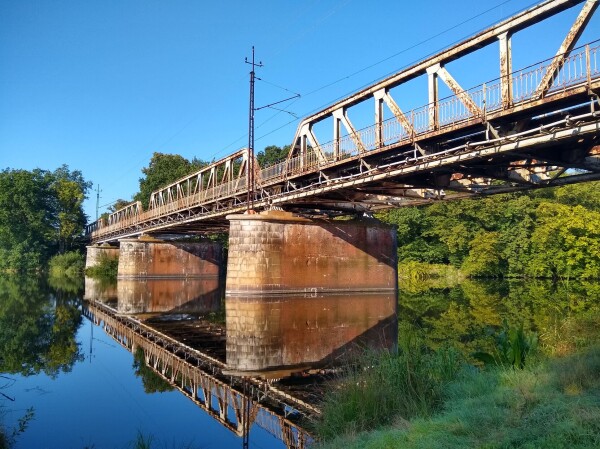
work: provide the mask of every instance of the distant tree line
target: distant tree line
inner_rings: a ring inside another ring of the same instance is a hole
[[[400,263],[439,264],[456,267],[470,277],[493,277],[600,278],[600,182],[591,182],[568,186],[449,202],[441,201],[424,206],[398,208],[378,214],[379,218],[396,226],[398,231],[398,257]],[[0,271],[27,271],[42,268],[53,255],[82,248],[86,218],[81,205],[92,184],[83,179],[81,172],[64,165],[53,172],[39,169],[31,171],[6,169],[0,172]],[[151,193],[206,166],[209,162],[197,159],[189,160],[181,156],[155,152],[139,180],[140,189],[133,198],[147,208]],[[265,167],[284,160],[290,147],[269,146],[255,155],[260,166]],[[110,207],[112,212],[132,202],[120,199]]]

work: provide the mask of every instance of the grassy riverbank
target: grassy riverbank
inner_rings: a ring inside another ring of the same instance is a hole
[[[456,360],[450,353],[443,351],[425,355],[421,352],[401,352],[398,357],[385,356],[382,364],[372,364],[331,392],[324,408],[324,419],[317,425],[317,431],[323,440],[321,447],[325,449],[384,448],[422,449],[505,448],[600,448],[600,340],[598,336],[600,316],[596,315],[580,322],[574,329],[596,329],[593,335],[589,334],[568,352],[549,349],[548,354],[530,358],[522,370],[508,364],[494,365],[483,368],[464,364],[457,370]]]

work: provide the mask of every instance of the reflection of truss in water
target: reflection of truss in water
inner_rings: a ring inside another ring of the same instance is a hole
[[[117,315],[114,310],[98,302],[87,302],[83,314],[96,325],[103,323],[104,331],[130,352],[134,353],[138,349],[143,349],[146,365],[162,378],[190,399],[214,419],[237,435],[246,437],[251,425],[256,424],[280,440],[289,448],[304,448],[311,439],[310,435],[296,423],[302,419],[309,419],[320,411],[316,408],[274,388],[264,381],[254,378],[242,378],[223,374],[225,364],[149,327],[132,317]]]

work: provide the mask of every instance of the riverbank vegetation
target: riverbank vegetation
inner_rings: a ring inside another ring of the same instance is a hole
[[[53,171],[37,169],[31,171],[7,169],[0,171],[0,272],[30,272],[43,270],[53,255],[75,250],[81,250],[83,246],[83,231],[87,220],[82,207],[84,198],[91,185],[83,179],[81,172],[76,170],[72,171],[65,165]]]
[[[397,356],[388,355],[365,364],[346,378],[328,395],[323,410],[323,417],[316,427],[323,449],[352,449],[356,448],[389,449],[400,447],[408,449],[519,448],[600,448],[600,314],[596,312],[564,323],[571,335],[564,335],[566,344],[576,343],[566,352],[564,345],[529,353],[523,364],[512,358],[499,359],[487,365],[473,365],[447,348],[432,352],[424,345],[401,348]]]
[[[116,282],[118,271],[118,258],[114,257],[110,257],[105,254],[100,254],[97,261],[96,265],[89,267],[85,269],[85,274],[88,276],[105,281]]]
[[[75,278],[83,276],[85,265],[85,256],[83,253],[75,251],[70,251],[62,254],[58,254],[52,257],[49,262],[49,276],[56,278],[62,277]]]
[[[463,276],[488,278],[513,277],[543,278],[600,279],[600,254],[597,250],[600,245],[600,182],[589,182],[580,184],[450,202],[434,202],[426,206],[397,208],[377,215],[383,221],[396,225],[398,230],[398,257],[401,275],[414,276],[414,269],[422,270],[429,264],[437,272],[441,264],[459,270]]]

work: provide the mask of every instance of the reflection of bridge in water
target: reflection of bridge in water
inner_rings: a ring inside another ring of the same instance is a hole
[[[307,432],[299,426],[300,422],[319,414],[318,409],[273,387],[269,382],[254,378],[243,378],[224,374],[225,367],[224,363],[188,346],[142,323],[134,318],[116,314],[115,311],[99,302],[91,301],[85,303],[83,314],[96,325],[102,324],[104,331],[127,350],[133,353],[140,349],[143,351],[145,363],[157,374],[182,393],[222,425],[240,437],[247,437],[251,425],[256,424],[280,440],[289,448],[304,448],[311,438]]]

